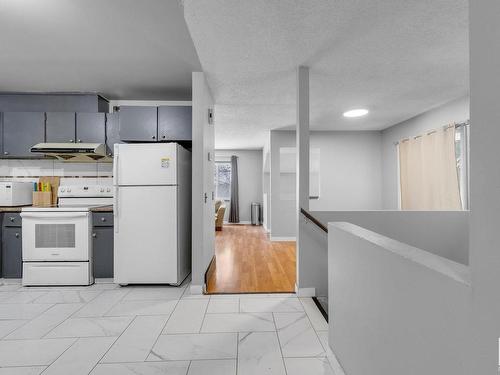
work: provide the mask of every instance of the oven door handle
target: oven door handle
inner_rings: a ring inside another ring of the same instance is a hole
[[[89,216],[89,212],[58,212],[52,211],[54,212],[23,212],[19,215],[23,218],[36,219],[58,219],[56,220],[63,219],[84,218]]]

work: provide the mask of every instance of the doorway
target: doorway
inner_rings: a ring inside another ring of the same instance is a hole
[[[271,241],[266,224],[266,209],[269,190],[269,171],[266,176],[266,162],[263,150],[216,150],[214,156],[215,228],[215,257],[207,276],[207,294],[228,293],[291,293],[295,292],[296,272],[296,260],[295,241]],[[252,212],[252,206],[256,202],[261,209]],[[237,205],[237,209],[232,211],[232,205]]]

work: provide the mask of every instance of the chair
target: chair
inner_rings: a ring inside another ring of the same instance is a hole
[[[221,200],[216,200],[215,205],[215,230],[217,231],[221,231],[222,229],[225,211],[226,207],[223,201]]]

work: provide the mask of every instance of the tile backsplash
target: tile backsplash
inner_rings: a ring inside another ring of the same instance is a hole
[[[65,163],[60,161],[50,160],[11,159],[0,159],[0,180],[31,181],[37,181],[39,176],[61,176],[61,185],[93,185],[95,184],[112,185],[112,163]]]

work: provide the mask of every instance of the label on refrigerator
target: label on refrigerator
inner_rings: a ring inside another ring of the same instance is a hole
[[[161,158],[161,168],[169,168],[170,164],[170,160],[172,160],[168,157],[165,157]]]

